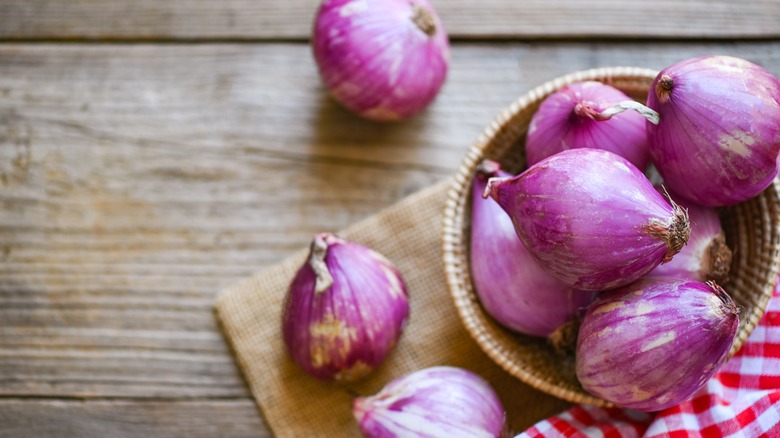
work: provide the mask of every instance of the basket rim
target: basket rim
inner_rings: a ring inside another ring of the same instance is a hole
[[[613,407],[613,403],[587,393],[575,391],[555,384],[517,365],[497,341],[491,341],[492,336],[484,325],[471,316],[469,302],[478,301],[476,295],[464,286],[459,242],[463,233],[460,220],[470,191],[472,177],[477,164],[484,158],[484,153],[491,141],[512,119],[521,110],[566,85],[577,82],[618,77],[626,79],[653,80],[659,71],[647,68],[624,66],[613,66],[576,71],[548,81],[530,90],[515,100],[492,120],[466,152],[447,192],[442,225],[442,249],[447,286],[461,320],[469,334],[492,360],[511,375],[541,391],[573,403],[583,403],[603,407]],[[744,329],[739,332],[729,354],[729,358],[736,353],[763,315],[772,293],[763,295],[749,316]],[[770,275],[776,280],[780,263],[780,251],[775,246]],[[769,188],[774,188],[775,194],[780,193],[780,184],[776,178]],[[780,222],[775,225],[774,234],[780,233]]]

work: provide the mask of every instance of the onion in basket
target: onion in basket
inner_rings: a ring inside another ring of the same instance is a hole
[[[645,279],[629,286],[600,295],[583,316],[578,339],[576,357],[576,374],[584,389],[592,394],[623,407],[646,411],[656,411],[673,406],[687,399],[711,377],[725,360],[735,338],[739,324],[737,307],[729,295],[713,282],[705,283],[681,280]]]
[[[544,100],[531,119],[525,145],[527,165],[532,165],[554,154],[564,150],[584,147],[608,150],[624,157],[641,170],[646,168],[649,158],[646,130],[646,118],[636,112],[629,111],[613,115],[604,115],[602,112],[622,102],[631,100],[627,95],[613,87],[596,81],[584,81],[565,86],[553,93]]]
[[[489,384],[476,374],[461,368],[438,366],[420,370],[391,381],[377,395],[355,399],[353,406],[353,412],[365,437],[369,438],[418,437],[497,437],[506,435],[506,415],[500,400]]]
[[[739,203],[755,196],[768,187],[778,173],[778,154],[780,150],[780,81],[765,69],[742,59],[725,56],[704,56],[683,61],[668,67],[660,72],[653,83],[646,104],[661,115],[659,125],[647,125],[650,153],[654,163],[670,190],[689,200],[705,206],[724,206]]]
[[[472,189],[472,219],[470,257],[471,272],[476,292],[486,311],[502,325],[512,330],[534,336],[548,337],[589,304],[594,293],[575,290],[546,272],[525,248],[515,232],[510,218],[492,198],[483,199],[482,194],[490,177],[509,177],[509,173],[500,171],[498,163],[486,160],[477,168]]]
[[[688,240],[690,227],[686,211],[661,196],[642,172],[625,159],[611,152],[587,148],[564,151],[545,159],[514,178],[491,178],[484,194],[492,196],[511,218],[520,239],[546,270],[570,286],[582,290],[599,291],[623,286],[640,278],[664,261],[670,261]]]
[[[393,347],[401,334],[409,314],[408,294],[401,275],[386,258],[372,250],[328,233],[321,233],[314,236],[309,257],[294,277],[284,303],[282,326],[285,344],[293,360],[309,374],[324,380],[351,381],[363,377],[380,364]]]

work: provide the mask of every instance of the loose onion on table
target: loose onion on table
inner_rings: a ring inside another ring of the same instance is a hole
[[[532,165],[548,157],[564,150],[579,148],[592,148],[608,150],[625,158],[640,169],[645,169],[649,160],[645,117],[634,111],[613,114],[605,111],[632,100],[621,91],[611,86],[595,81],[585,81],[566,86],[553,93],[544,100],[531,119],[525,145],[527,165]]]
[[[456,437],[471,438],[504,436],[506,429],[505,412],[500,400],[489,384],[476,374],[461,368],[440,366],[420,370],[391,381],[376,395],[355,399],[353,406],[353,412],[363,434],[366,438],[423,437]]]
[[[449,60],[448,38],[441,21],[428,0],[324,0],[317,14],[312,40],[313,51],[320,75],[332,96],[346,108],[366,118],[381,121],[399,120],[413,116],[428,106],[437,94],[445,79]]]
[[[780,81],[766,70],[745,60],[727,56],[704,56],[683,61],[666,68],[659,73],[652,85],[646,105],[660,114],[660,124],[647,126],[651,158],[670,189],[684,198],[705,206],[723,206],[735,204],[756,196],[768,186],[778,173],[778,155],[780,151]]]
[[[673,406],[687,399],[711,377],[725,360],[735,338],[739,324],[737,307],[727,293],[713,282],[705,283],[681,280],[644,279],[629,286],[601,294],[588,309],[580,326],[576,356],[576,375],[584,389],[592,394],[623,407],[646,411],[656,411]]]
[[[285,344],[293,360],[304,370],[315,377],[325,380],[350,381],[363,377],[379,365],[391,350],[400,336],[408,318],[409,306],[407,290],[401,275],[387,259],[369,248],[350,242],[328,233],[321,233],[314,237],[308,259],[294,277],[284,303],[282,327]]]
[[[670,262],[661,264],[648,274],[647,277],[665,277],[701,281],[714,281],[720,284],[724,284],[728,278],[732,257],[732,253],[726,242],[725,233],[721,225],[720,219],[715,209],[694,204],[685,205],[691,224],[690,238],[687,243],[681,250]]]
[[[511,219],[492,198],[483,199],[482,194],[490,177],[510,177],[509,173],[500,170],[498,163],[485,160],[475,174],[472,190],[472,215],[470,257],[471,273],[477,295],[487,312],[502,325],[512,330],[534,336],[548,337],[560,329],[583,308],[589,304],[594,293],[575,290],[546,272],[525,248],[515,232]]]
[[[587,148],[564,151],[545,159],[514,178],[491,178],[485,191],[510,215],[518,235],[528,249],[546,270],[569,286],[582,290],[599,291],[626,285],[640,278],[664,261],[670,261],[688,240],[690,227],[686,211],[660,195],[642,172],[625,159],[611,152]]]

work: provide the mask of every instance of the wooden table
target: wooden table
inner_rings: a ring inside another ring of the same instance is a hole
[[[631,1],[526,0],[434,1],[452,38],[452,60],[448,80],[434,104],[421,116],[400,124],[376,124],[353,117],[325,96],[307,43],[317,0],[72,0],[0,0],[0,347],[0,436],[155,437],[270,436],[217,326],[212,309],[215,294],[232,283],[278,261],[306,244],[317,230],[337,230],[451,174],[467,148],[490,120],[516,97],[544,81],[578,69],[625,64],[658,69],[683,58],[709,53],[738,54],[780,75],[780,3],[775,0],[740,2],[723,0]]]

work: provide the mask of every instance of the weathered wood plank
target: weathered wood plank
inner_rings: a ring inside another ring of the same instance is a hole
[[[196,401],[95,401],[0,399],[0,437],[13,437],[104,438],[109,436],[113,438],[136,437],[189,437],[196,438],[229,437],[234,438],[245,437],[259,438],[270,437],[261,420],[251,399]]]
[[[476,2],[464,0],[434,1],[452,38],[548,38],[593,36],[604,37],[714,37],[718,38],[773,37],[780,35],[780,4],[773,0],[742,2],[723,0],[662,0],[651,2],[639,0],[599,0],[584,2],[576,0],[491,0]],[[216,2],[208,0],[136,0],[64,1],[50,0],[6,0],[0,3],[0,38],[33,39],[204,39],[212,38],[233,39],[308,39],[319,0],[228,0]]]

